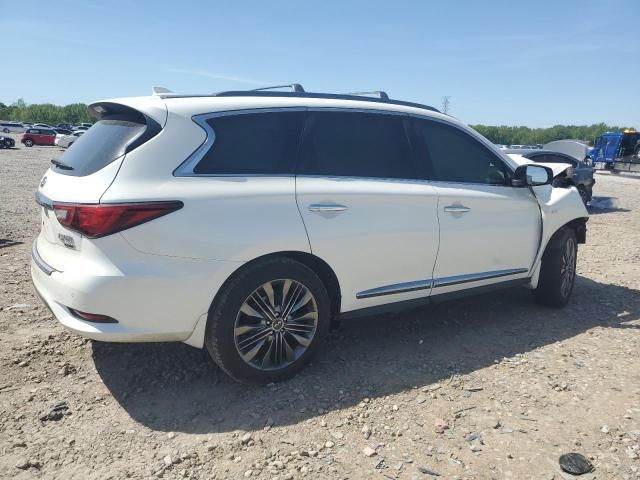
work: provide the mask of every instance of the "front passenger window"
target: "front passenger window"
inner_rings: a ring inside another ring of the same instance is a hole
[[[438,181],[502,185],[506,184],[508,173],[504,164],[496,154],[468,134],[457,128],[438,122],[413,118],[412,123],[412,139],[418,156],[417,161],[421,164],[425,164],[425,169],[429,178]]]

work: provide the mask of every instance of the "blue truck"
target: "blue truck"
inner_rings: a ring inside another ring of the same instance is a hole
[[[631,127],[620,132],[607,132],[600,136],[595,140],[593,148],[588,152],[585,160],[592,165],[595,169],[604,170],[610,170],[614,172],[640,172],[640,133]]]

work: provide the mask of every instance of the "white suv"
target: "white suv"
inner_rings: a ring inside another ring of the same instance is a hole
[[[90,106],[98,121],[51,166],[42,180],[36,198],[42,209],[42,231],[33,246],[32,279],[37,290],[59,321],[70,330],[92,339],[110,341],[179,341],[208,349],[215,362],[235,380],[270,383],[290,376],[300,369],[321,345],[322,338],[336,319],[396,309],[514,285],[530,287],[540,302],[556,306],[566,305],[574,285],[577,244],[585,242],[587,213],[576,188],[552,188],[552,171],[541,164],[518,165],[472,129],[428,106],[364,96],[308,93],[296,84],[291,92],[261,90],[186,96],[167,93],[97,102]]]

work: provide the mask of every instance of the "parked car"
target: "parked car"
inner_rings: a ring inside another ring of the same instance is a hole
[[[23,135],[21,139],[21,143],[28,147],[32,147],[34,145],[54,145],[55,143],[56,132],[52,129],[40,128],[29,128]]]
[[[0,135],[0,149],[11,148],[15,147],[15,141],[12,137]]]
[[[554,164],[569,164],[572,168],[571,174],[556,178],[556,182],[570,181],[566,184],[576,187],[585,205],[592,200],[593,192],[593,187],[596,182],[593,169],[590,165],[569,155],[563,153],[546,150],[533,149],[528,151],[520,150],[506,150],[505,152],[509,154],[516,154],[537,163]]]
[[[47,124],[39,123],[37,123],[32,126],[35,128],[41,128],[52,129],[55,128]]]
[[[59,144],[59,140],[68,135],[71,135],[73,132],[70,130],[58,128],[57,127],[55,128],[56,136],[54,142],[55,146]]]
[[[56,128],[68,130],[73,131],[73,127],[71,124],[67,123],[61,123],[57,125]]]
[[[4,133],[21,133],[25,132],[25,128],[21,123],[15,122],[0,122],[0,131]]]
[[[56,139],[56,144],[60,147],[67,148],[71,146],[77,139],[85,133],[85,131],[81,130],[79,131],[75,131],[68,135],[65,135],[58,139]]]
[[[89,106],[99,121],[70,149],[52,163],[36,193],[42,212],[42,229],[32,248],[32,278],[37,291],[63,326],[81,335],[103,341],[181,341],[208,350],[215,362],[236,380],[260,383],[283,380],[301,369],[318,349],[333,320],[393,310],[519,284],[532,289],[537,302],[558,307],[568,304],[574,284],[577,246],[585,241],[588,214],[575,188],[553,188],[551,168],[531,163],[520,166],[474,130],[428,106],[380,97],[307,93],[297,84],[291,92],[245,91],[190,97],[168,93],[98,102]]]
[[[73,127],[75,131],[79,131],[80,130],[85,131],[91,128],[85,125],[78,125],[74,127]]]

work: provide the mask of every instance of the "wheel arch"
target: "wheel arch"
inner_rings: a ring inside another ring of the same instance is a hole
[[[257,257],[243,264],[238,268],[225,280],[212,300],[211,307],[215,304],[220,294],[232,279],[247,268],[257,263],[276,258],[288,258],[296,261],[306,266],[316,273],[325,286],[331,302],[331,310],[332,318],[337,317],[340,311],[341,303],[341,291],[338,279],[334,271],[329,264],[319,257],[308,252],[296,251],[281,251],[267,254]]]

